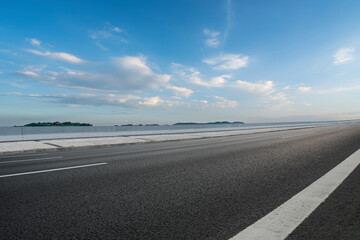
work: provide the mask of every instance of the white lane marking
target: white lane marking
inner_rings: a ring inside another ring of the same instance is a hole
[[[284,138],[288,138],[300,136],[313,134],[312,133],[314,132],[310,133],[308,133],[293,135],[281,137]]]
[[[28,172],[19,173],[3,175],[0,175],[0,178],[3,178],[17,176],[33,174],[48,172],[59,171],[72,169],[81,168],[96,166],[107,164],[108,163],[105,162],[101,163],[91,164],[85,165],[81,165],[69,167],[59,168],[44,170]]]
[[[37,154],[33,154],[19,155],[10,155],[0,156],[1,160],[3,158],[12,158],[19,157],[34,156],[46,155],[49,153],[41,153]]]
[[[46,160],[55,159],[63,158],[62,156],[58,156],[56,157],[41,158],[33,159],[17,160],[10,161],[6,161],[0,162],[0,164],[13,163],[21,162],[36,161]]]
[[[327,173],[309,186],[294,196],[286,202],[265,216],[236,235],[230,240],[280,240],[284,239],[299,225],[335,190],[360,163],[360,149],[353,154]]]

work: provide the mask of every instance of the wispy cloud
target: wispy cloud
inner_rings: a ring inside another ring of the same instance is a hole
[[[225,8],[226,14],[226,25],[223,37],[224,44],[225,43],[230,31],[232,24],[232,1],[230,0],[226,0],[226,4]]]
[[[296,90],[299,92],[305,93],[306,92],[310,92],[311,91],[311,87],[298,87]]]
[[[171,75],[165,74],[158,74],[154,73],[152,69],[146,64],[146,57],[142,56],[139,57],[135,56],[126,56],[124,57],[113,58],[113,62],[112,64],[116,79],[122,82],[121,86],[122,85],[132,89],[141,89],[143,88],[156,89],[159,87],[168,83],[171,78]]]
[[[208,37],[207,38],[205,41],[205,45],[209,47],[214,47],[214,48],[218,47],[220,43],[220,38],[219,40],[220,34],[220,32],[211,31],[211,30],[205,28],[203,31],[204,35]]]
[[[38,74],[32,71],[18,71],[17,73],[21,75],[27,76],[33,78],[38,78],[39,76]]]
[[[223,97],[218,96],[214,96],[214,97],[217,101],[213,104],[218,108],[234,108],[238,105],[237,101],[227,99]]]
[[[19,92],[0,92],[0,95],[15,96],[23,96],[23,94]]]
[[[189,97],[193,94],[193,90],[183,87],[171,86],[167,86],[166,89],[172,92],[177,96],[185,97]]]
[[[79,94],[71,94],[73,95],[65,94],[54,94],[44,95],[36,94],[26,95],[29,97],[44,99],[57,103],[66,105],[85,106],[83,105],[92,106],[102,106],[106,105],[113,106],[117,106],[127,108],[155,107],[166,107],[164,108],[173,107],[182,104],[181,102],[168,100],[163,99],[158,96],[150,97],[141,97],[133,95],[106,94],[96,94],[83,93]]]
[[[92,30],[89,31],[89,37],[93,39],[107,39],[117,37],[119,36],[117,34],[125,32],[120,28],[109,23],[106,23],[104,27],[102,29]]]
[[[49,71],[44,70],[36,73],[38,78],[41,82],[63,88],[75,89],[83,91],[101,92],[133,90],[158,89],[167,86],[171,78],[171,75],[165,74],[157,74],[147,65],[145,56],[125,56],[112,58],[110,62],[102,69],[97,69],[90,71],[81,71],[67,68],[53,69]],[[28,72],[26,75],[35,79],[35,75]]]
[[[227,81],[226,80],[227,78],[231,78],[231,75],[223,75],[215,77],[210,78],[210,80],[204,80],[202,75],[197,69],[190,67],[186,67],[180,64],[173,63],[172,65],[173,71],[176,77],[193,84],[204,87],[223,87],[224,85]]]
[[[353,59],[352,53],[356,50],[353,48],[341,48],[335,53],[334,58],[334,64],[342,64],[347,62]]]
[[[274,109],[288,105],[293,104],[288,98],[286,94],[286,93],[279,91],[276,90],[273,81],[260,81],[256,83],[253,83],[245,81],[237,80],[232,86],[254,95],[258,97],[263,103],[266,109]]]
[[[268,81],[262,82],[264,81],[260,81],[257,83],[253,83],[245,81],[237,80],[233,86],[238,88],[247,92],[258,94],[263,94],[268,95],[274,92],[274,84],[272,81]]]
[[[247,67],[248,62],[249,58],[248,56],[243,56],[239,54],[224,54],[216,57],[203,59],[203,62],[207,64],[215,66],[213,68],[213,69],[218,70],[235,70],[243,67]]]
[[[316,91],[317,93],[321,94],[334,93],[338,93],[343,92],[352,91],[360,89],[360,85],[356,85],[352,86],[344,87],[339,87],[327,89],[324,89]]]
[[[35,50],[31,49],[27,49],[26,51],[33,54],[50,58],[55,60],[59,60],[75,64],[82,64],[88,62],[84,60],[83,60],[78,57],[68,53],[60,52],[52,52],[46,51],[48,52],[42,52]]]
[[[31,43],[29,44],[36,46],[40,46],[42,42],[39,40],[35,38],[26,38],[27,41]]]
[[[231,76],[229,75],[223,75],[216,77],[211,78],[209,81],[206,81],[201,78],[200,72],[197,71],[193,69],[193,70],[192,74],[189,75],[189,79],[190,83],[201,86],[206,87],[223,87],[226,82],[226,78],[231,78]]]
[[[89,30],[89,37],[93,39],[94,39],[96,45],[101,49],[106,51],[109,49],[103,45],[105,44],[99,43],[106,40],[112,40],[119,41],[125,43],[129,42],[125,39],[124,34],[125,36],[125,32],[122,28],[112,25],[111,23],[107,22],[101,29]]]

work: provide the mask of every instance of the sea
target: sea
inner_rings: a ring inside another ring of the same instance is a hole
[[[144,125],[140,126],[135,125],[133,126],[83,126],[79,127],[75,126],[69,127],[58,126],[44,127],[0,127],[0,142],[9,141],[34,140],[51,139],[76,138],[93,137],[127,136],[145,135],[164,134],[198,133],[205,132],[229,131],[236,130],[264,129],[266,128],[293,127],[326,125],[356,122],[360,122],[360,120],[345,120],[343,121],[322,121],[300,122],[286,122],[264,123],[225,124],[205,124],[183,125],[168,125],[148,126]]]

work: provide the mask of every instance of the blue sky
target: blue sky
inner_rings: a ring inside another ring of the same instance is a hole
[[[239,1],[232,0],[196,1],[190,0],[152,1],[2,1],[0,12],[0,125],[19,125],[36,121],[71,121],[88,122],[98,125],[109,125],[131,123],[171,123],[187,121],[224,121],[267,122],[360,119],[360,1],[355,0],[297,1]]]

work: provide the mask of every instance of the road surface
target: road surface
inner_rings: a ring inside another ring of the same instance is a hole
[[[193,140],[128,145],[112,147],[0,156],[0,239],[230,239],[283,204],[341,163],[360,148],[360,123],[351,123],[296,130]],[[285,239],[360,239],[360,167],[356,167],[319,207],[318,207]]]

